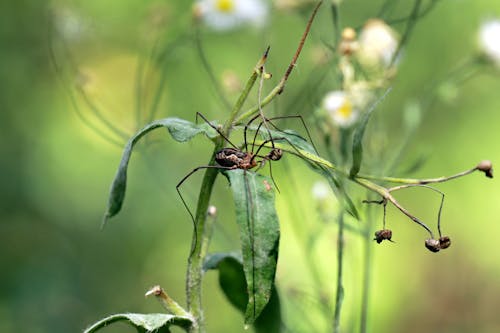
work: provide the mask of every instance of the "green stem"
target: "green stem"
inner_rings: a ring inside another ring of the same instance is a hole
[[[363,268],[362,299],[361,304],[360,327],[360,333],[367,333],[368,313],[369,303],[371,283],[372,261],[372,255],[371,246],[370,246],[373,241],[372,232],[372,209],[368,205],[367,212],[367,219],[365,229],[363,245],[364,247],[364,253],[363,255],[364,259]]]
[[[464,171],[451,176],[423,179],[416,179],[406,178],[392,177],[378,176],[359,174],[356,175],[356,178],[370,180],[380,181],[393,183],[410,184],[416,184],[421,185],[433,183],[439,183],[444,182],[461,177],[469,174],[477,170],[477,167]]]
[[[340,318],[342,306],[344,295],[344,290],[342,282],[343,278],[343,263],[344,241],[344,219],[343,212],[342,210],[339,216],[338,227],[337,254],[337,285],[334,316],[333,325],[333,333],[340,333]]]
[[[287,81],[296,64],[306,40],[315,17],[323,1],[319,1],[309,19],[306,28],[303,33],[296,51],[285,73],[276,87],[263,99],[258,104],[247,111],[241,115],[237,118],[235,123],[240,124],[246,119],[251,117],[261,110],[264,106],[270,103],[275,97],[283,92]]]
[[[214,183],[218,173],[217,169],[211,168],[206,170],[201,187],[197,206],[195,222],[196,224],[195,234],[193,236],[193,249],[188,261],[188,265],[186,283],[187,302],[188,310],[194,317],[194,322],[190,330],[191,333],[198,333],[205,332],[201,295],[202,293],[202,266],[208,248],[209,238],[214,219],[207,219],[207,211]],[[220,147],[216,146],[213,156]],[[212,164],[214,160],[213,157],[209,164]]]
[[[188,260],[188,264],[186,282],[186,288],[188,311],[194,316],[194,323],[190,329],[190,333],[201,333],[205,332],[202,302],[202,281],[203,275],[202,266],[207,253],[210,240],[215,219],[207,219],[207,211],[214,183],[218,173],[217,168],[208,168],[205,172],[200,191],[196,212],[195,223],[196,227],[192,240],[192,251]],[[234,120],[249,94],[259,74],[258,70],[266,60],[267,52],[258,62],[256,68],[252,73],[245,87],[233,108],[229,117],[225,123],[222,132],[228,138]],[[219,150],[223,148],[224,142],[221,137],[215,147],[209,165],[213,165],[215,161],[214,156]]]

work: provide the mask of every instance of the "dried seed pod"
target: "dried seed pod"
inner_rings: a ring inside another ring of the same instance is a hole
[[[441,249],[445,249],[449,247],[451,245],[451,241],[450,237],[446,236],[443,236],[439,238],[439,245]]]
[[[486,177],[491,178],[493,178],[493,175],[492,162],[488,160],[482,160],[476,167],[476,169],[481,171],[485,173]]]
[[[384,240],[388,240],[392,242],[391,237],[392,239],[392,231],[388,229],[383,229],[375,232],[375,236],[374,240],[376,240],[379,244]]]
[[[430,250],[432,252],[439,252],[440,250],[441,249],[439,240],[433,239],[427,239],[425,242],[425,244],[426,248]]]

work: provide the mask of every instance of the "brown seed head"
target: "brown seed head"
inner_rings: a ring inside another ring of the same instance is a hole
[[[449,247],[451,245],[451,241],[450,237],[446,236],[443,236],[439,238],[439,245],[441,249],[445,249]]]
[[[425,242],[425,244],[426,248],[430,250],[432,252],[439,252],[440,248],[441,249],[439,240],[434,239],[427,239]]]
[[[492,162],[488,160],[482,160],[476,167],[476,169],[481,171],[485,173],[486,177],[491,178],[493,178],[493,175]]]
[[[386,240],[393,241],[391,240],[392,236],[392,231],[388,229],[383,229],[375,232],[375,236],[374,240],[376,240],[379,244],[384,240]]]

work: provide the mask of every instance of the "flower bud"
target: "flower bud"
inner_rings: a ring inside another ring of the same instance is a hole
[[[451,239],[447,236],[443,236],[439,238],[439,246],[441,249],[445,249],[449,247],[451,244]]]
[[[353,28],[347,27],[342,31],[340,44],[339,45],[339,50],[342,55],[348,56],[356,52],[359,46],[357,41],[356,38],[357,37],[356,32]]]
[[[427,239],[425,242],[425,244],[426,248],[430,250],[432,252],[439,252],[440,248],[441,249],[439,240],[434,239]]]
[[[392,231],[388,229],[383,229],[375,232],[375,236],[374,240],[376,240],[379,244],[384,240],[388,240],[392,242],[391,237],[392,239]]]
[[[213,217],[211,218],[215,218],[217,215],[217,208],[214,206],[212,205],[208,207],[207,212],[208,216]]]
[[[488,160],[482,160],[476,167],[476,169],[481,171],[485,173],[486,177],[491,178],[493,178],[493,175],[492,162]]]

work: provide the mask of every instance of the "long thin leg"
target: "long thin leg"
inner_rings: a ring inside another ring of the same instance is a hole
[[[180,186],[193,174],[198,171],[202,169],[206,169],[213,168],[228,170],[228,169],[232,169],[234,168],[212,165],[214,166],[201,166],[194,169],[181,179],[181,180],[176,186],[176,190],[184,206],[188,212],[192,220],[195,238],[195,242],[192,244],[195,244],[197,240],[196,238],[197,236],[197,228],[194,216],[189,208],[180,191]],[[194,249],[195,248],[191,248],[191,254]]]
[[[223,138],[232,146],[236,149],[240,150],[239,149],[239,148],[228,139],[216,126],[209,122],[205,116],[199,112],[196,112],[196,120],[197,122],[199,116]]]
[[[306,132],[307,136],[308,139],[317,155],[319,155],[318,151],[315,146],[311,136],[308,128],[302,116],[300,115],[288,115],[286,116],[280,116],[269,118],[266,119],[269,124],[277,131],[283,133],[301,138],[302,139],[303,139],[300,135],[286,132],[277,127],[272,121],[273,120],[277,120],[291,118],[299,118]],[[255,143],[257,133],[258,133],[262,124],[262,122],[258,125],[257,129],[256,134],[255,134],[253,143]],[[274,149],[274,144],[273,147]]]

